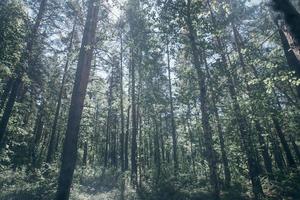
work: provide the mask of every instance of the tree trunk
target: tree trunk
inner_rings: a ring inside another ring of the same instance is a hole
[[[44,109],[43,111],[44,107],[43,101],[38,110],[38,111],[35,123],[34,132],[33,131],[34,137],[32,143],[32,149],[31,147],[32,157],[31,164],[33,167],[34,169],[37,165],[37,153],[39,145],[40,140],[42,135],[44,123],[43,115]]]
[[[5,84],[5,88],[4,86],[3,93],[1,94],[0,105],[0,112],[1,112],[9,95],[12,87],[13,85],[13,80],[12,78],[8,78],[7,82]]]
[[[288,65],[290,69],[291,70],[295,71],[297,78],[300,78],[300,59],[297,59],[297,58],[294,52],[290,50],[291,48],[288,40],[286,27],[280,27],[279,23],[275,21],[279,31],[279,34],[282,45],[287,62]],[[297,93],[299,97],[300,95],[300,86],[297,86]]]
[[[284,33],[292,51],[293,51],[298,60],[300,61],[300,15],[296,9],[289,0],[273,0],[273,6],[275,10],[281,12],[283,15],[283,17],[286,28],[284,28]]]
[[[113,126],[110,128],[112,128],[111,135],[111,162],[112,166],[116,168],[117,166],[117,123],[118,123],[116,119],[116,117],[114,114],[113,121]]]
[[[228,163],[227,152],[226,154],[224,139],[224,133],[222,129],[216,104],[216,101],[217,97],[214,91],[213,92],[214,89],[212,83],[213,83],[211,79],[206,61],[206,58],[204,58],[205,65],[207,73],[207,75],[209,79],[209,84],[211,88],[212,92],[212,99],[213,113],[214,113],[217,125],[218,134],[220,143],[221,153],[222,160],[225,180],[225,186],[226,188],[230,187],[231,179],[231,175]],[[216,36],[218,48],[220,51],[220,53],[224,67],[226,68],[227,66],[226,56],[221,43],[220,38]],[[208,4],[210,11],[211,16],[214,27],[217,27],[216,22],[216,20],[212,12],[211,6],[209,2],[208,3]],[[233,82],[232,78],[231,81]]]
[[[227,154],[225,148],[224,133],[221,125],[219,116],[218,111],[216,106],[215,97],[212,97],[213,104],[213,108],[216,121],[217,125],[218,135],[220,143],[221,152],[222,164],[223,164],[224,176],[225,180],[224,180],[226,189],[227,188],[229,188],[231,184],[231,173],[229,167]]]
[[[193,133],[191,129],[191,122],[190,124],[191,116],[191,110],[190,103],[189,101],[187,107],[186,118],[185,123],[187,127],[187,131],[190,142],[191,161],[193,175],[196,175],[195,162],[195,151],[193,147],[194,141],[194,137]]]
[[[190,42],[192,52],[193,64],[196,70],[199,81],[200,97],[200,107],[202,116],[201,120],[203,129],[204,137],[204,144],[206,148],[206,156],[208,163],[210,171],[210,181],[213,191],[214,199],[216,200],[220,199],[220,191],[217,170],[217,163],[215,151],[213,146],[212,131],[209,120],[209,114],[207,98],[207,89],[206,85],[205,76],[201,68],[201,63],[199,55],[200,53],[196,44],[196,36],[192,21],[190,9],[191,9],[191,0],[188,0],[187,5],[186,4],[188,10],[187,15],[185,19],[187,27],[188,27],[189,35],[188,35]]]
[[[295,141],[295,139],[291,134],[290,137],[290,141],[292,144],[294,152],[299,162],[300,162],[300,151],[298,146]]]
[[[112,117],[112,101],[113,95],[112,97],[113,89],[113,71],[110,75],[109,80],[108,97],[108,109],[107,113],[106,130],[106,135],[105,152],[105,157],[104,166],[107,167],[110,159],[111,159],[112,148],[111,139],[113,137],[112,134],[113,134],[112,131],[111,122],[113,118]]]
[[[63,75],[61,82],[58,98],[57,104],[56,105],[56,109],[54,117],[54,122],[53,120],[52,128],[49,145],[48,148],[46,162],[48,163],[52,163],[53,158],[55,150],[56,142],[56,132],[58,120],[59,118],[61,105],[63,94],[66,78],[69,65],[71,50],[72,50],[74,34],[75,34],[76,20],[75,20],[71,34],[71,36],[70,38],[66,61],[64,68]]]
[[[161,164],[160,152],[159,137],[159,132],[158,123],[155,117],[157,116],[153,116],[154,126],[154,144],[154,161],[155,169],[154,176],[155,184],[157,185],[159,181],[160,176]]]
[[[125,135],[124,154],[124,167],[125,171],[129,169],[129,164],[128,160],[129,162],[128,156],[129,158],[128,151],[129,135],[130,118],[130,106],[128,106],[127,113],[126,131]]]
[[[125,169],[124,152],[124,131],[125,126],[124,115],[124,110],[123,95],[124,91],[123,93],[123,38],[122,33],[121,31],[120,40],[121,44],[120,55],[120,87],[121,91],[120,98],[120,107],[121,123],[121,127],[120,144],[120,152],[121,168],[124,173]]]
[[[17,95],[19,87],[21,83],[21,79],[17,78],[14,82],[10,95],[6,104],[2,118],[0,124],[0,150],[2,150],[4,148],[5,144],[5,135],[7,127],[13,108]]]
[[[298,78],[300,77],[300,59],[299,61],[293,51],[290,50],[290,46],[287,37],[285,37],[285,34],[283,28],[282,28],[278,25],[277,25],[279,29],[279,34],[282,45],[285,55],[288,64],[291,70],[295,70]]]
[[[242,115],[241,112],[240,107],[237,100],[236,95],[233,96],[235,96],[234,103],[235,101],[234,106],[235,114],[236,114],[240,113],[241,115],[240,116],[236,116],[236,118],[239,122],[239,126],[242,142],[242,144],[246,153],[249,171],[249,176],[251,180],[255,199],[262,199],[264,195],[261,184],[259,176],[259,172],[258,165],[255,158],[253,154],[254,152],[253,146],[251,143],[251,138],[247,131],[247,121],[244,115]],[[239,60],[242,67],[244,70],[245,64],[244,59],[242,54],[241,51],[241,45],[238,32],[233,22],[231,22],[233,30],[235,43],[237,50]],[[248,87],[247,88],[247,92],[251,92]],[[235,93],[235,91],[231,91],[231,93]]]
[[[273,135],[271,135],[270,140],[271,138],[272,148],[274,159],[278,169],[281,171],[285,171],[284,170],[286,166],[285,161],[283,157],[282,152],[276,137]]]
[[[131,149],[131,176],[132,182],[135,186],[137,183],[137,134],[138,130],[137,123],[136,101],[135,82],[135,65],[136,63],[132,60],[134,60],[133,56],[134,56],[132,51],[131,57],[132,55],[131,70],[131,102],[132,114],[131,112],[132,119],[131,123],[132,122]]]
[[[138,185],[140,189],[142,185],[142,178],[143,174],[142,169],[144,165],[143,158],[141,155],[143,155],[143,148],[142,133],[143,127],[142,128],[143,123],[142,125],[142,116],[140,112],[140,100],[137,101],[139,102],[138,105],[139,105],[137,109],[138,123],[138,135],[139,145],[139,149],[138,154],[140,155],[138,161],[139,165],[138,166],[138,170],[139,178]],[[140,87],[139,90],[140,91]],[[140,92],[138,93],[140,94]],[[139,97],[138,98],[139,100]]]
[[[262,136],[263,130],[263,129],[260,124],[258,120],[255,120],[256,132],[257,132],[260,148],[262,152],[263,159],[265,168],[269,179],[273,180],[274,179],[272,167],[272,161],[268,151],[268,148],[263,135]]]
[[[171,129],[172,141],[173,155],[174,173],[175,178],[178,170],[178,166],[177,149],[177,144],[176,127],[175,121],[174,114],[173,97],[172,92],[171,72],[170,65],[169,45],[169,44],[167,44],[167,62],[168,76],[169,96],[169,100],[171,115]]]
[[[80,124],[84,102],[89,76],[93,54],[93,51],[95,43],[95,36],[98,19],[99,8],[99,4],[98,0],[90,0],[88,6],[88,10],[87,15],[79,57],[75,78],[70,107],[66,133],[64,142],[61,167],[58,182],[58,187],[56,197],[57,200],[65,200],[69,199],[70,189],[77,158],[77,147],[79,132]]]
[[[278,119],[273,113],[272,118],[272,120],[276,131],[281,143],[284,150],[284,152],[286,156],[287,164],[289,167],[296,168],[296,163],[293,157],[289,146],[286,140],[283,130],[282,130]]]

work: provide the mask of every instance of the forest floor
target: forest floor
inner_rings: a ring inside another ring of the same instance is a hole
[[[195,180],[191,177],[187,177],[182,174],[176,179],[169,177],[162,177],[155,187],[152,182],[144,181],[138,192],[130,184],[129,172],[122,175],[120,171],[113,169],[104,170],[98,168],[97,170],[93,169],[79,169],[75,174],[71,191],[70,200],[207,200],[212,199],[205,180]],[[31,172],[24,170],[5,170],[0,173],[0,200],[53,200],[56,190],[57,179],[58,171],[53,168],[48,168],[48,172],[40,171]],[[262,183],[266,196],[265,200],[300,200],[300,171],[296,170],[287,174],[278,173],[275,180],[271,182],[266,178],[262,178]],[[249,182],[244,180],[241,184],[233,183],[230,189],[222,189],[221,196],[222,200],[251,200],[251,186]]]
[[[83,188],[78,191],[77,189],[76,191],[71,193],[71,200],[98,200],[102,199],[109,200],[114,200],[118,199],[120,195],[120,191],[118,189],[108,190],[97,189],[88,187],[87,188]]]
[[[71,195],[70,199],[73,200],[120,200],[124,199],[124,200],[128,199],[132,200],[137,199],[137,192],[130,185],[128,181],[128,177],[125,178],[126,175],[122,176],[119,171],[111,170],[107,170],[100,173],[94,174],[90,174],[90,176],[85,175],[81,174],[79,180],[76,184],[74,184],[71,190]]]

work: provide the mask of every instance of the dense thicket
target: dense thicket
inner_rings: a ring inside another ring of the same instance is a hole
[[[223,0],[143,0],[111,1],[89,0],[1,0],[0,6],[0,199],[129,199],[174,200],[197,199],[298,199],[300,195],[300,149],[300,101],[300,4],[296,1],[271,0],[267,1]]]

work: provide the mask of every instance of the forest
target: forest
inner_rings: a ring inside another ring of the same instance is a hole
[[[0,0],[0,200],[300,200],[300,0]]]

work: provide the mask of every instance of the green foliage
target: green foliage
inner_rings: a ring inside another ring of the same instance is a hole
[[[53,199],[55,193],[56,185],[57,168],[53,168],[47,165],[45,165],[39,169],[29,170],[25,168],[21,168],[17,170],[13,170],[8,168],[1,168],[0,180],[0,184],[1,190],[0,199],[7,200],[16,200],[20,199],[25,200],[38,200],[42,199],[49,200]]]
[[[12,73],[20,62],[21,56],[25,45],[24,41],[27,31],[27,16],[24,10],[24,5],[19,1],[8,1],[10,2],[0,6],[0,20],[1,18],[0,27],[0,77],[7,76],[12,76]]]
[[[261,181],[267,199],[297,199],[300,195],[300,171],[286,167],[287,158],[274,119],[278,119],[280,128],[295,160],[298,156],[293,141],[299,148],[300,131],[299,93],[300,79],[296,78],[295,72],[289,71],[279,35],[267,8],[264,4],[254,5],[245,0],[192,1],[189,9],[186,4],[190,1],[175,0],[169,1],[129,0],[124,2],[108,1],[101,8],[91,71],[81,119],[76,169],[71,190],[71,200],[91,199],[154,200],[181,200],[212,199],[212,191],[209,178],[210,171],[208,150],[212,150],[216,155],[217,180],[221,188],[221,198],[225,200],[247,200],[253,198],[246,153],[239,130],[240,117],[244,117],[248,145],[253,146],[251,154],[262,168],[257,176]],[[9,122],[5,138],[7,142],[0,155],[0,199],[46,199],[53,199],[56,190],[60,159],[63,148],[67,122],[70,103],[82,33],[87,0],[49,1],[31,53],[32,60],[23,57],[31,29],[35,22],[39,0],[6,0],[3,4],[0,0],[0,101],[4,106],[0,111],[2,117],[6,101],[4,88],[9,79],[15,80],[19,67],[26,67]],[[206,84],[206,103],[209,124],[212,129],[212,149],[207,149],[207,140],[203,130],[204,124],[201,111],[200,90],[202,84],[195,68],[189,30],[186,20],[189,13],[191,24],[195,30],[195,46],[199,49],[200,65]],[[132,186],[131,171],[121,172],[121,154],[126,155],[121,146],[122,130],[127,137],[127,154],[131,170],[133,116],[132,107],[136,107],[137,143],[138,186]],[[45,165],[60,90],[63,89],[55,139],[54,163]],[[171,101],[172,99],[179,168],[178,174],[174,177],[172,126]],[[263,146],[270,157],[275,180],[269,180],[265,168]],[[225,187],[224,161],[222,155],[225,151],[228,161],[228,167],[231,174],[231,187]],[[281,172],[275,157],[282,153],[284,165]],[[132,101],[132,76],[133,72],[135,76],[135,102]],[[74,25],[74,37],[70,47],[70,40]],[[170,85],[168,78],[168,60],[170,65]],[[226,147],[221,147],[221,133]],[[83,48],[88,51],[93,46],[89,45]],[[238,33],[235,39],[233,25]],[[68,70],[63,70],[68,62]],[[65,84],[61,84],[65,74]],[[172,93],[170,97],[169,86]]]

